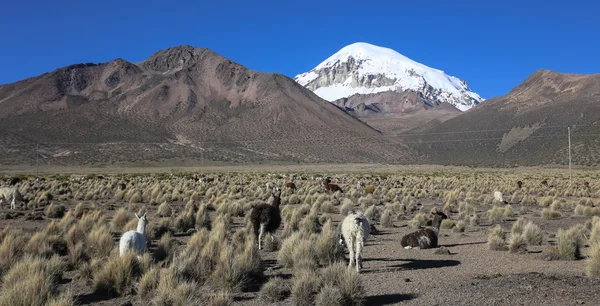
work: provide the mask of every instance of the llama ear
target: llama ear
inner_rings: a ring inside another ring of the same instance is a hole
[[[134,213],[137,219],[139,220],[141,218],[136,214],[138,213]]]
[[[146,211],[142,217],[146,217],[147,213]]]

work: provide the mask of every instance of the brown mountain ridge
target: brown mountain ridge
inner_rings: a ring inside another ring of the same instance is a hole
[[[565,74],[543,69],[534,73],[504,96],[490,99],[466,112],[449,120],[412,130],[405,134],[404,141],[425,155],[427,160],[434,163],[468,165],[503,166],[553,164],[568,164],[568,135],[567,126],[571,126],[572,160],[574,164],[593,166],[600,164],[600,74]]]
[[[305,162],[390,162],[415,160],[419,157],[406,146],[382,137],[381,133],[306,89],[288,77],[274,73],[262,73],[248,69],[207,49],[185,45],[159,51],[140,63],[133,63],[120,59],[100,64],[77,64],[10,84],[0,86],[0,142],[0,156],[8,163],[31,159],[31,149],[20,149],[16,146],[39,142],[48,153],[44,156],[61,156],[52,162],[78,163],[116,161],[136,161],[178,157],[199,158],[202,151],[205,159],[242,162],[267,160],[279,160]]]

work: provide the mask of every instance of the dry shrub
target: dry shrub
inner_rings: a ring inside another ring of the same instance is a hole
[[[275,236],[270,233],[266,233],[264,236],[263,246],[263,250],[266,252],[273,252],[279,250],[280,245],[280,241],[278,237]]]
[[[505,236],[501,226],[500,225],[496,225],[491,231],[489,235],[488,236],[488,248],[491,250],[501,251],[505,251],[507,248],[505,244]]]
[[[364,213],[364,216],[370,221],[368,222],[374,224],[376,220],[380,218],[381,216],[380,212],[379,211],[375,205],[372,205],[368,207]]]
[[[464,232],[466,227],[466,222],[462,220],[458,220],[460,221],[457,221],[454,228],[453,229],[454,232]]]
[[[478,220],[478,216],[475,212],[469,219],[469,222],[470,226],[478,226],[479,224]]]
[[[441,230],[442,229],[451,229],[456,226],[456,221],[449,219],[443,219],[440,225]]]
[[[28,254],[43,257],[49,257],[53,255],[53,251],[47,238],[46,232],[42,231],[34,234],[27,243],[24,250]]]
[[[48,218],[61,218],[65,215],[66,209],[64,205],[62,204],[55,205],[54,203],[51,203],[46,209],[45,213]]]
[[[496,206],[493,207],[493,208],[487,211],[487,213],[490,224],[495,224],[503,220],[505,215],[505,211],[506,211],[504,207]]]
[[[329,285],[326,285],[320,290],[315,299],[315,305],[318,306],[337,306],[337,305],[341,306],[345,305],[342,301],[343,297],[340,289]]]
[[[196,229],[198,230],[201,228],[205,228],[209,230],[211,230],[211,222],[210,218],[208,214],[206,205],[199,205],[198,212],[197,210],[196,217]]]
[[[170,217],[172,214],[172,210],[170,206],[165,202],[164,202],[158,207],[157,212],[158,216],[163,217]]]
[[[321,271],[321,284],[326,287],[328,286],[339,289],[341,296],[341,305],[363,305],[365,301],[366,292],[361,282],[359,274],[355,269],[349,269],[343,262],[337,262],[325,268]]]
[[[343,203],[340,209],[340,213],[342,216],[346,216],[350,213],[349,212],[353,210],[354,206],[351,200],[347,199],[344,199]]]
[[[7,271],[20,259],[22,255],[27,242],[27,235],[20,230],[14,230],[10,229],[4,237],[1,245],[0,246],[0,277]]]
[[[331,201],[326,201],[320,206],[321,213],[334,213],[335,211],[335,209]]]
[[[86,252],[91,256],[96,258],[100,258],[107,257],[115,246],[112,240],[112,237],[108,228],[106,225],[95,225],[87,237],[86,242]]]
[[[548,208],[544,208],[541,213],[542,218],[545,219],[549,220],[550,219],[557,219],[561,217],[562,215],[561,213]]]
[[[174,234],[174,232],[171,227],[171,219],[169,218],[162,218],[154,222],[150,222],[147,226],[147,231],[146,229],[147,234],[150,239],[160,239],[164,234],[168,233],[172,235]]]
[[[307,215],[306,216],[300,223],[300,230],[305,233],[308,234],[314,233],[318,233],[320,230],[321,224],[320,226],[318,214],[315,212]]]
[[[312,270],[302,269],[297,271],[292,279],[291,293],[292,301],[292,305],[299,306],[310,306],[314,304],[315,297],[318,292],[320,285],[320,279],[316,272]]]
[[[522,234],[523,232],[526,220],[524,218],[520,218],[515,222],[514,222],[511,229],[511,233],[514,235],[515,234]]]
[[[158,240],[157,246],[153,254],[153,258],[157,261],[162,261],[171,262],[173,255],[173,250],[176,244],[177,244],[177,240],[174,239],[170,233],[166,233],[168,234],[163,235],[159,241]]]
[[[599,243],[595,243],[591,245],[590,253],[589,254],[589,258],[586,263],[586,273],[589,277],[593,277],[595,278],[600,277],[600,245]]]
[[[511,217],[513,214],[513,210],[511,205],[506,205],[504,208],[504,217],[507,218]]]
[[[223,242],[221,239],[213,238],[217,235],[210,235],[206,229],[201,229],[191,237],[185,249],[177,256],[176,256],[172,265],[174,268],[178,276],[188,279],[193,280],[198,283],[203,284],[213,271],[218,261],[219,251]]]
[[[280,250],[277,255],[278,263],[284,267],[289,268],[293,267],[294,264],[293,255],[295,248],[302,240],[302,232],[294,232],[294,233],[285,239],[284,239]]]
[[[132,219],[129,212],[125,209],[123,208],[119,208],[115,213],[111,221],[110,225],[113,232],[122,232],[126,231],[124,227],[131,221],[131,222],[135,222],[137,228],[137,219]]]
[[[537,225],[535,224],[531,221],[529,221],[525,226],[523,230],[523,236],[526,242],[530,245],[541,245],[543,241],[543,236],[541,228]]]
[[[273,277],[266,283],[262,287],[259,293],[259,298],[264,301],[270,303],[274,303],[282,301],[290,294],[290,288],[288,284],[282,278],[278,277]]]
[[[314,248],[314,241],[317,235],[311,235],[311,237],[306,239],[301,240],[293,251],[292,255],[293,265],[294,270],[303,269],[309,269],[316,270],[318,267],[318,261],[317,254]]]
[[[193,201],[189,201],[186,205],[183,212],[176,217],[175,222],[175,228],[179,231],[184,233],[191,229],[196,228],[196,218],[195,216],[197,211],[195,205]]]
[[[596,222],[592,221],[590,238],[589,238],[588,242],[590,246],[596,244],[600,244],[600,222]]]
[[[575,215],[591,217],[592,216],[600,216],[600,207],[592,207],[581,205],[577,205],[574,211]]]
[[[580,246],[578,237],[576,237],[572,231],[565,231],[559,228],[557,235],[557,246],[558,252],[560,259],[565,260],[577,260],[580,256]]]
[[[381,217],[381,225],[386,228],[393,228],[394,226],[393,221],[390,210],[386,208],[382,214]]]
[[[185,281],[177,277],[175,271],[172,266],[171,268],[164,268],[160,270],[158,286],[156,288],[154,296],[152,300],[152,305],[175,305],[179,306],[194,305],[202,305],[202,298],[195,282]]]
[[[523,254],[527,252],[527,244],[525,239],[523,235],[518,233],[512,233],[508,240],[508,244],[510,253],[518,253]]]
[[[45,305],[55,295],[57,283],[61,280],[63,271],[65,267],[58,256],[54,256],[48,260],[37,257],[26,255],[12,266],[3,277],[2,282],[2,289],[0,296],[0,305],[12,306],[29,305]]]
[[[227,306],[232,305],[234,301],[233,297],[229,292],[225,291],[219,291],[221,292],[210,294],[206,299],[206,305],[213,306]]]
[[[425,225],[428,220],[425,214],[423,213],[418,213],[408,222],[408,226],[413,229],[417,229],[424,225]]]
[[[325,265],[331,264],[344,259],[344,251],[343,246],[339,244],[339,233],[335,229],[330,219],[324,225],[321,232],[317,237],[314,245],[318,260],[320,264]]]
[[[150,295],[158,286],[160,278],[160,271],[158,267],[152,267],[144,273],[140,279],[138,286],[138,293],[141,299],[144,300],[148,299]]]
[[[132,285],[134,279],[142,275],[141,265],[136,256],[133,252],[126,252],[122,257],[117,255],[110,257],[104,266],[94,274],[93,281],[93,288],[95,293],[101,293],[113,296],[119,296],[123,295],[128,287]]]
[[[77,218],[81,218],[85,211],[85,209],[84,204],[80,202],[80,203],[77,204],[73,211],[73,216]]]
[[[75,302],[72,295],[70,293],[64,292],[59,295],[51,299],[46,305],[49,306],[74,306]]]
[[[252,284],[263,278],[263,272],[260,257],[254,243],[251,242],[246,244],[246,248],[239,252],[235,252],[234,248],[227,244],[221,249],[219,260],[211,277],[211,284],[217,287],[223,292],[236,292],[247,289]]]

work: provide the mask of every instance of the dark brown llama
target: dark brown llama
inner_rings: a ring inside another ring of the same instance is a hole
[[[428,227],[422,228],[417,230],[402,237],[401,242],[401,246],[407,249],[417,248],[420,249],[425,249],[436,248],[438,245],[438,237],[440,229],[441,222],[445,219],[447,219],[447,215],[442,212],[437,211],[432,209],[433,210],[429,214],[433,215],[432,226],[434,228]]]
[[[258,241],[259,250],[262,250],[262,238],[265,233],[270,233],[272,234],[280,227],[282,219],[279,207],[282,199],[280,198],[281,192],[278,187],[274,187],[271,193],[274,199],[270,205],[265,203],[254,207],[251,212],[250,219],[253,226],[253,232]],[[272,238],[274,240],[273,235]]]

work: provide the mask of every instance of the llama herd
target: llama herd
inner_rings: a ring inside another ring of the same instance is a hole
[[[341,221],[341,230],[339,243],[347,247],[349,254],[349,261],[348,268],[354,267],[358,273],[362,268],[362,255],[365,244],[371,232],[371,225],[367,217],[360,211],[352,211]],[[252,210],[250,217],[253,228],[253,232],[258,241],[258,248],[262,251],[262,240],[265,233],[273,233],[281,226],[282,220],[280,209],[281,197],[281,189],[270,182],[265,185],[268,190],[270,189],[274,201],[270,204],[262,204],[255,206]],[[438,245],[438,238],[441,224],[444,219],[447,219],[447,215],[442,212],[438,212],[435,208],[430,211],[432,219],[432,227],[423,227],[402,237],[400,245],[406,249],[423,249],[436,248]],[[330,178],[321,179],[325,193],[338,192],[344,192],[337,184],[332,184]],[[372,185],[366,186],[361,179],[357,184],[357,189],[362,192],[367,193],[373,193],[376,188]],[[288,182],[285,188],[290,188],[292,192],[296,191],[296,184]]]

